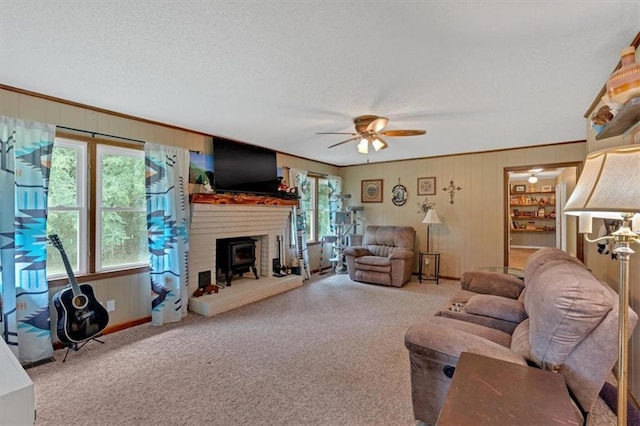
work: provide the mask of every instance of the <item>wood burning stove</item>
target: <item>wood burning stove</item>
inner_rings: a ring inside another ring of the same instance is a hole
[[[255,264],[256,256],[255,258],[256,240],[250,237],[239,237],[235,238],[216,239],[216,256],[217,268],[225,275],[227,287],[231,285],[233,275],[246,273],[252,271],[256,279],[259,279]]]

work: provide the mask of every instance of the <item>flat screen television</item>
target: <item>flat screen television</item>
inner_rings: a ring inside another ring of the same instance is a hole
[[[268,194],[273,194],[277,193],[278,182],[276,152],[266,148],[213,137],[213,153],[214,187],[217,192]]]

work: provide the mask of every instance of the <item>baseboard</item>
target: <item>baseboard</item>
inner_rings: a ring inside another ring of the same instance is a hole
[[[151,321],[151,316],[130,321],[105,328],[101,334],[104,335],[112,333],[143,324]],[[66,345],[59,341],[54,341],[53,346],[54,350],[65,349]]]

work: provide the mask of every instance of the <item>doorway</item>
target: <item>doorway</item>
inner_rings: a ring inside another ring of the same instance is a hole
[[[562,210],[577,181],[582,163],[560,163],[504,168],[505,197],[504,250],[504,266],[519,269],[523,269],[529,256],[542,247],[557,247],[582,260],[582,242],[577,231],[577,219],[572,216],[563,215]]]

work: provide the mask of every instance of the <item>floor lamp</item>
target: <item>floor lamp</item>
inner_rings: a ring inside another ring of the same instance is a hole
[[[430,247],[430,228],[432,224],[437,224],[441,223],[441,222],[436,210],[433,208],[428,209],[422,222],[423,223],[427,224],[427,252],[430,252],[429,245]]]
[[[618,360],[618,394],[617,413],[618,425],[627,425],[628,325],[629,281],[629,259],[634,252],[630,247],[632,243],[640,244],[639,236],[631,228],[631,220],[635,214],[640,213],[640,145],[625,145],[593,152],[587,156],[584,168],[576,186],[564,209],[564,214],[580,216],[579,232],[584,233],[586,241],[593,242],[606,240],[614,245],[614,252],[619,262],[619,284],[618,288],[619,300]],[[610,219],[622,219],[622,224],[619,229],[609,235],[592,240],[587,236],[591,231],[591,217]]]

